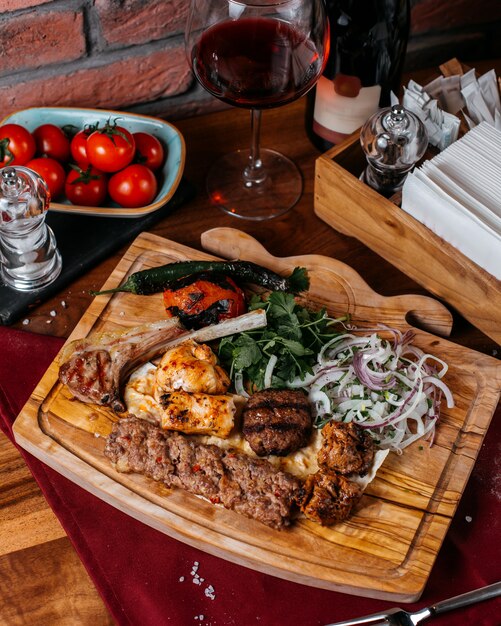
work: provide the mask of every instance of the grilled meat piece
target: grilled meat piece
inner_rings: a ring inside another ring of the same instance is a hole
[[[346,475],[354,473],[364,476],[372,465],[374,458],[374,443],[370,434],[353,422],[347,423],[330,420],[322,429],[322,445],[318,453],[318,464],[321,469]]]
[[[301,481],[294,476],[278,470],[264,459],[253,459],[242,453],[234,450],[223,450],[217,446],[198,443],[176,432],[166,431],[132,415],[115,423],[106,444],[105,454],[118,472],[136,472],[162,482],[169,487],[179,487],[246,516],[278,529],[290,525],[293,505],[302,492]]]
[[[63,348],[60,359],[59,380],[66,384],[73,395],[82,402],[110,406],[117,412],[125,411],[125,406],[120,396],[120,387],[122,379],[142,360],[147,360],[166,343],[186,332],[176,317],[163,321],[141,326],[124,331],[106,332],[91,337],[73,341]]]
[[[188,393],[183,390],[170,393],[165,393],[156,398],[162,409],[161,427],[165,429],[181,431],[187,434],[201,434],[214,435],[224,439],[228,437],[234,425],[234,419],[237,409],[232,395],[215,395],[200,393]]]
[[[217,363],[217,359],[210,347],[205,344],[198,344],[192,340],[188,340],[166,351],[163,356],[158,366],[155,379],[156,397],[166,392],[184,391],[190,393],[225,394],[230,385],[230,380],[227,374]]]
[[[341,475],[336,473],[320,471],[308,477],[304,485],[304,494],[299,501],[300,509],[307,518],[326,526],[342,521],[348,518],[352,512],[353,508],[362,496],[362,490],[360,486]]]
[[[312,417],[308,399],[304,391],[284,389],[280,390],[268,389],[256,393],[251,396],[242,413],[243,421],[243,434],[253,451],[259,456],[273,455],[284,456],[306,445],[311,432],[312,424]]]
[[[218,324],[189,332],[184,329],[177,318],[173,318],[124,330],[100,333],[89,337],[72,341],[63,348],[59,361],[60,365],[59,376],[60,381],[65,384],[76,398],[83,402],[110,406],[115,412],[123,412],[126,408],[120,394],[121,382],[136,366],[164,352],[167,348],[189,339],[208,341],[238,332],[266,326],[266,313],[262,310],[256,310],[239,317],[226,320]]]

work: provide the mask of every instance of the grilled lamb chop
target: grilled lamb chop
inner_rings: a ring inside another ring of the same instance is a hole
[[[214,325],[190,332],[183,328],[177,318],[172,318],[126,330],[102,333],[86,338],[73,341],[63,348],[60,359],[59,380],[66,385],[74,396],[83,402],[109,406],[116,412],[124,412],[126,408],[120,394],[121,383],[130,372],[140,364],[164,352],[167,348],[189,339],[208,341],[238,332],[266,325],[266,313],[262,310],[257,310],[236,318],[230,319]]]
[[[331,421],[322,428],[322,446],[318,453],[318,464],[324,470],[347,475],[354,473],[364,476],[372,465],[374,458],[374,443],[370,434],[353,422],[347,423]]]
[[[251,458],[241,452],[231,449],[225,450],[217,446],[199,443],[177,432],[166,431],[132,415],[115,423],[106,444],[105,453],[117,471],[140,473],[163,483],[169,487],[179,487],[246,516],[257,520],[274,528],[280,529],[290,524],[294,503],[302,493],[302,485],[299,479],[275,468],[266,460]]]
[[[140,326],[126,331],[106,332],[92,337],[74,341],[64,348],[60,362],[59,379],[66,384],[74,396],[83,402],[111,406],[114,411],[121,412],[125,410],[125,406],[120,396],[120,384],[124,377],[142,360],[147,360],[167,343],[187,332],[176,317],[147,325]]]
[[[306,445],[311,432],[312,424],[312,418],[308,398],[302,390],[274,389],[267,389],[256,393],[251,396],[242,413],[243,421],[243,434],[253,451],[259,456],[273,455],[284,456]]]

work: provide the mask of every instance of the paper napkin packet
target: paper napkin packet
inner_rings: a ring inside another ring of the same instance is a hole
[[[501,280],[501,131],[484,120],[432,159],[426,161],[407,176],[402,192],[402,209],[418,220],[496,278]]]
[[[439,77],[422,87],[412,79],[404,90],[403,105],[420,117],[427,129],[430,144],[442,151],[457,139],[462,119],[457,114],[461,114],[470,129],[475,127],[482,122],[486,122],[501,131],[501,108],[500,85],[494,69],[477,78],[475,68],[462,75],[457,75],[446,77]]]

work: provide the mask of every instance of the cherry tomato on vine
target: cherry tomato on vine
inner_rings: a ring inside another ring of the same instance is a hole
[[[135,143],[132,134],[123,127],[117,126],[116,121],[112,123],[108,121],[104,127],[95,131],[88,137],[86,146],[88,159],[91,165],[104,172],[116,172],[124,168],[131,163],[135,153]]]
[[[165,152],[161,142],[154,136],[148,133],[138,132],[133,134],[136,146],[136,151],[135,162],[142,164],[154,171],[160,168],[164,162]]]
[[[25,166],[40,174],[47,184],[49,188],[51,197],[52,200],[56,200],[63,194],[66,176],[66,174],[64,169],[60,162],[50,157],[40,157],[30,160]]]
[[[70,141],[62,129],[54,124],[43,124],[35,129],[33,133],[35,139],[37,154],[44,155],[65,163],[69,160],[70,154]]]
[[[152,171],[144,165],[138,164],[133,164],[116,173],[110,178],[108,186],[108,191],[112,199],[121,206],[127,208],[134,208],[149,205],[155,197],[157,192],[157,181]]]
[[[77,166],[72,166],[65,183],[65,195],[72,204],[86,206],[102,206],[107,196],[107,175],[89,165],[85,170]]]
[[[33,136],[26,128],[14,123],[9,123],[0,127],[0,167],[7,165],[24,165],[34,157],[36,150],[36,144]]]

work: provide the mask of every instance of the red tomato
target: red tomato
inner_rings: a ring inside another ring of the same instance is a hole
[[[103,173],[89,165],[86,170],[73,166],[66,179],[65,186],[65,195],[72,204],[86,206],[102,206],[106,198],[107,192],[107,176]]]
[[[152,171],[144,165],[138,164],[133,164],[114,174],[109,180],[108,189],[110,195],[113,200],[120,205],[127,208],[134,208],[149,205],[157,194],[157,181]]]
[[[71,155],[74,161],[83,169],[87,169],[89,162],[87,154],[87,140],[90,135],[97,130],[98,124],[87,126],[82,130],[76,133],[71,140],[70,147]]]
[[[0,126],[0,167],[7,165],[24,165],[34,157],[36,149],[35,139],[31,133],[23,127],[17,124],[11,123]]]
[[[37,153],[41,155],[45,155],[64,163],[68,161],[70,156],[70,141],[62,129],[53,124],[43,124],[35,129],[33,133],[36,144]]]
[[[163,297],[167,317],[178,316],[186,328],[199,328],[241,315],[246,312],[246,305],[244,293],[231,278],[212,273],[201,273],[184,277],[172,283],[170,287],[164,290]]]
[[[103,128],[95,131],[88,137],[86,146],[88,159],[91,165],[104,172],[116,172],[124,168],[131,163],[135,153],[135,143],[132,134],[124,128],[108,122]]]
[[[25,166],[40,174],[47,184],[49,188],[51,197],[52,200],[56,200],[63,194],[66,175],[63,165],[56,160],[49,157],[40,157],[29,161]]]
[[[87,146],[86,148],[87,140],[89,135],[84,131],[86,130],[81,130],[72,138],[70,146],[71,155],[74,161],[82,168],[86,168],[89,164],[87,154]]]
[[[135,161],[144,165],[154,171],[160,168],[164,162],[165,154],[163,146],[156,137],[148,133],[139,132],[133,134],[136,146],[136,152]]]

